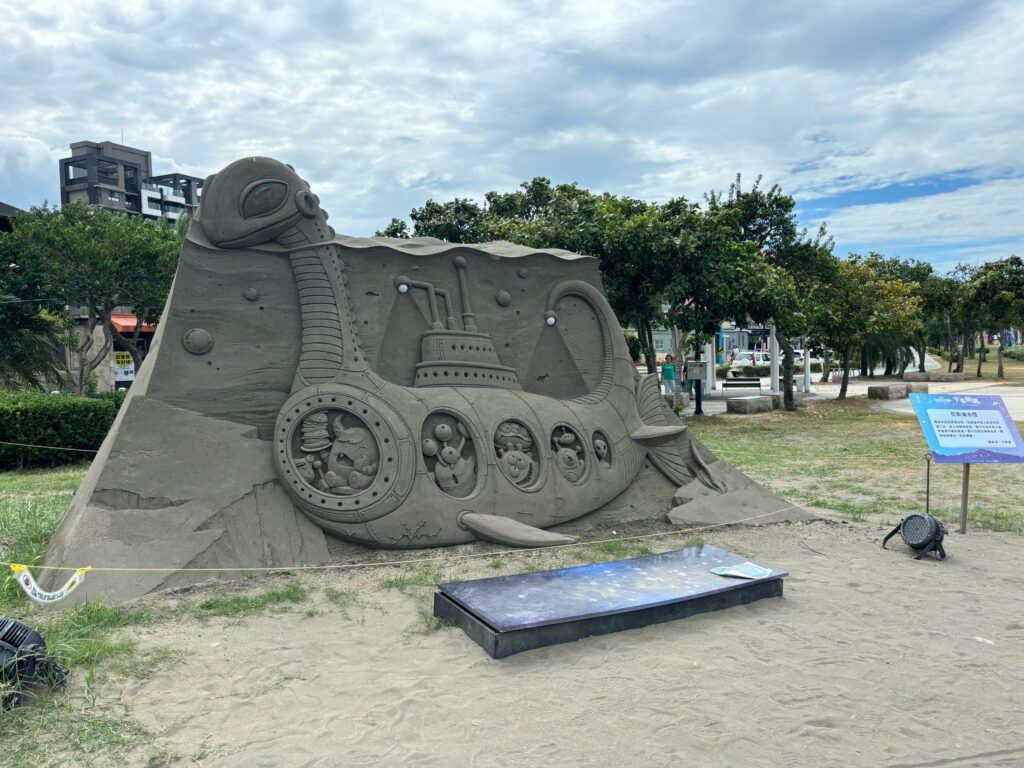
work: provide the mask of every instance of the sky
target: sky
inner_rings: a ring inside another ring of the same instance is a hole
[[[123,142],[153,152],[155,173],[181,172],[204,177],[241,157],[261,153],[289,162],[310,182],[339,233],[366,236],[425,202],[511,190],[534,176],[657,202],[726,189],[740,172],[746,184],[778,185],[797,200],[800,222],[813,232],[824,221],[839,254],[870,251],[930,261],[939,271],[1024,252],[1024,3],[979,0],[628,2],[469,2],[229,2],[31,2],[0,0],[0,201],[22,207],[59,199],[58,162],[78,140]]]

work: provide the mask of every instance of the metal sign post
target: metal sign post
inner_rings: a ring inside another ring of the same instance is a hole
[[[970,463],[965,463],[963,467],[960,516],[960,523],[959,532],[966,535],[967,519],[968,491],[969,489]]]

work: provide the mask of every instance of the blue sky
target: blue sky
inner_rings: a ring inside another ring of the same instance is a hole
[[[58,196],[58,160],[76,140],[117,140],[153,151],[157,173],[175,170],[205,176],[243,155],[266,154],[290,162],[310,181],[339,232],[364,236],[425,201],[510,189],[534,176],[657,201],[726,189],[737,173],[779,185],[798,200],[801,221],[813,231],[824,220],[839,252],[872,250],[931,261],[940,269],[1024,252],[1024,102],[1017,82],[1024,69],[1024,3],[977,0],[819,2],[467,2],[291,3],[269,2],[59,3],[0,0],[0,105],[0,201],[24,207]]]

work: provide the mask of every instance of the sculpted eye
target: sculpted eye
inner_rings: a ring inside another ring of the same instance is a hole
[[[242,194],[240,204],[240,211],[243,218],[248,219],[273,213],[281,207],[287,198],[288,186],[285,182],[274,180],[259,180],[248,185]]]

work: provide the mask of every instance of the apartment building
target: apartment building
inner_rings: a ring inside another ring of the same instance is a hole
[[[153,174],[151,152],[110,142],[81,141],[70,144],[71,156],[59,160],[61,205],[78,201],[112,210],[141,215],[153,220],[165,219],[173,225],[183,213],[191,213],[198,206],[204,179],[174,172],[158,175]]]

